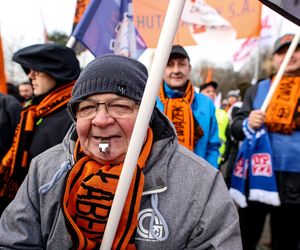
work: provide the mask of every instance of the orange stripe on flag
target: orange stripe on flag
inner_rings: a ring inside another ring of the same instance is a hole
[[[91,0],[77,0],[77,2],[75,12],[73,24],[73,30],[80,20],[82,16],[90,1]]]
[[[0,92],[4,94],[8,93],[7,92],[7,89],[5,73],[5,69],[4,58],[3,52],[2,39],[0,34]]]
[[[208,68],[207,73],[206,79],[205,83],[211,82],[212,80],[213,73],[213,69],[212,68]]]

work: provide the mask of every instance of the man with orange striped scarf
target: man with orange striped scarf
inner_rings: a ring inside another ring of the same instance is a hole
[[[32,84],[34,91],[34,97],[26,103],[21,114],[20,121],[15,132],[14,141],[10,149],[3,159],[0,168],[0,214],[7,205],[14,197],[28,170],[31,159],[45,150],[61,142],[65,134],[72,123],[71,117],[69,116],[66,108],[71,95],[71,91],[75,81],[79,75],[80,71],[79,63],[73,50],[64,46],[55,44],[36,44],[22,49],[16,52],[13,56],[13,60],[21,65]]]
[[[71,128],[61,144],[54,147],[34,158],[31,163],[28,175],[13,201],[4,212],[0,220],[0,249],[99,249],[114,198],[124,162],[148,76],[146,67],[135,59],[114,55],[105,55],[97,58],[87,65],[74,86],[69,104],[69,109],[76,123]],[[155,108],[146,134],[143,138],[143,146],[139,155],[125,204],[111,249],[141,249],[146,250],[163,249],[167,250],[182,249],[241,249],[237,211],[230,197],[220,172],[213,168],[205,161],[186,148],[178,143],[175,130],[165,115]]]
[[[213,102],[207,97],[200,93],[195,93],[194,88],[191,82],[188,78],[191,71],[191,67],[189,57],[185,49],[179,45],[173,45],[170,55],[164,74],[163,82],[160,89],[159,96],[157,100],[157,107],[168,116],[175,126],[179,142],[195,153],[209,162],[213,167],[218,168],[218,162],[220,142],[218,136],[218,127],[215,115],[215,108]]]

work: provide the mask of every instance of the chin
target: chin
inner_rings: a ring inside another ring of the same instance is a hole
[[[116,151],[113,152],[115,153],[103,153],[99,152],[98,148],[89,153],[87,153],[85,154],[101,164],[119,164],[124,162],[126,152],[125,154],[116,154]]]
[[[113,165],[120,164],[124,162],[125,161],[118,158],[108,156],[108,157],[103,156],[103,157],[92,158],[96,161],[103,165],[108,165],[106,164]]]

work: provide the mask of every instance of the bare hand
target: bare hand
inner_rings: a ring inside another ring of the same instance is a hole
[[[264,124],[265,120],[265,113],[260,110],[252,110],[248,118],[248,125],[253,129],[258,129]]]

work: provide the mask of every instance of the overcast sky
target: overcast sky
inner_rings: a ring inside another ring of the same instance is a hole
[[[40,39],[43,34],[43,28],[42,15],[48,32],[51,33],[56,30],[64,32],[68,35],[70,35],[71,31],[75,8],[76,0],[0,0],[0,25],[2,36],[9,41],[21,36],[24,43],[27,44],[33,43]]]
[[[69,35],[71,34],[72,24],[75,10],[76,0],[0,0],[0,24],[1,32],[6,49],[8,45],[13,46],[15,51],[20,48],[36,43],[43,42],[43,20],[48,32],[59,31],[63,32]],[[231,50],[231,48],[221,44],[218,46],[213,48],[201,47],[194,48],[194,50],[190,50],[192,62],[202,56],[218,61],[231,60],[232,53],[235,49],[235,44]],[[297,26],[292,24],[288,21],[284,21],[281,26],[281,30],[278,35],[288,32],[295,32]]]
[[[70,36],[75,9],[76,0],[0,0],[0,26],[3,39],[9,42],[20,37],[24,45],[35,43],[41,41],[43,33],[43,19],[48,32],[51,33],[56,30],[64,32]]]

